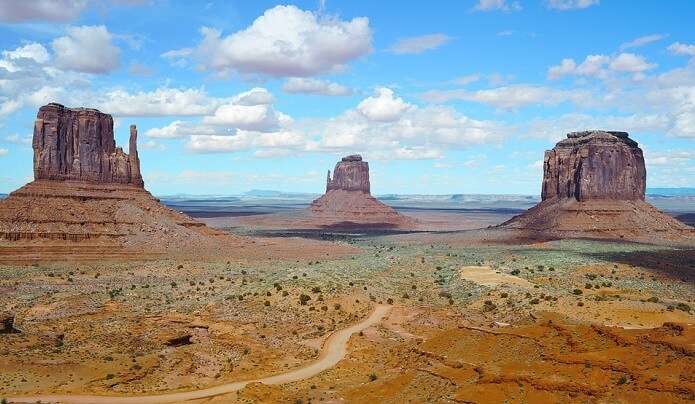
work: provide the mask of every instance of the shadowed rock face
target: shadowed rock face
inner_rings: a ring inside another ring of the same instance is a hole
[[[369,166],[367,162],[363,161],[361,155],[351,155],[343,158],[335,167],[332,180],[329,169],[328,174],[326,192],[333,190],[358,191],[370,194],[369,170]]]
[[[33,139],[34,161],[34,175],[36,180],[78,180],[105,184],[110,183],[129,184],[144,188],[144,183],[141,175],[137,147],[137,130],[134,125],[130,127],[130,155],[123,152],[122,148],[116,146],[114,138],[112,117],[95,109],[81,108],[67,108],[57,103],[51,103],[40,108],[35,123]]]
[[[542,189],[542,200],[557,198],[573,198],[579,201],[598,199],[625,200],[645,200],[646,172],[643,154],[637,143],[629,138],[627,132],[593,131],[569,133],[566,139],[559,142],[552,150],[546,151],[544,159],[544,173]]]

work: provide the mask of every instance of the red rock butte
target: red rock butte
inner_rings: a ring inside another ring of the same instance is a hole
[[[83,108],[67,108],[59,104],[52,103],[40,108],[34,126],[33,143],[35,180],[13,192],[0,203],[0,239],[4,240],[0,252],[0,261],[29,261],[33,259],[45,260],[75,252],[75,257],[104,259],[110,257],[121,259],[194,250],[214,250],[224,246],[237,245],[240,239],[210,228],[181,213],[165,207],[144,188],[137,148],[137,130],[134,124],[130,128],[129,155],[115,144],[112,117],[95,109]]]
[[[687,234],[692,234],[692,228],[661,212],[645,201],[646,170],[642,151],[626,132],[594,130],[570,133],[551,150],[545,151],[541,203],[504,223],[500,227],[524,230],[538,235],[554,237],[587,237],[639,240],[650,237],[663,237],[675,240]]]
[[[413,220],[398,213],[392,208],[373,197],[370,192],[369,165],[360,155],[351,155],[343,158],[336,164],[332,178],[329,170],[327,175],[326,193],[312,202],[308,209],[309,216],[313,218],[320,227],[332,228],[405,228],[412,224]]]

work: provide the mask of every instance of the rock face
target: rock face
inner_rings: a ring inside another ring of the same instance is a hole
[[[336,164],[332,180],[330,170],[328,171],[326,192],[333,190],[358,191],[369,194],[370,193],[369,170],[369,166],[367,162],[363,161],[361,155],[352,155],[341,158],[343,159]]]
[[[545,153],[541,203],[504,223],[499,227],[523,230],[533,236],[556,238],[579,237],[622,239],[651,242],[660,239],[680,240],[693,237],[693,229],[656,209],[645,201],[646,170],[642,151],[626,132],[600,131],[571,132],[552,149]]]
[[[223,233],[163,205],[144,188],[137,149],[137,130],[135,125],[130,126],[129,155],[115,145],[112,116],[87,108],[69,108],[53,103],[40,108],[36,121],[33,142],[35,180],[13,192],[0,202],[0,239],[9,244],[0,250],[0,262],[18,262],[53,259],[67,256],[71,259],[140,259],[165,253],[180,254],[194,252],[217,254],[244,243],[240,238]]]
[[[112,117],[95,109],[83,108],[67,108],[60,104],[52,103],[40,108],[35,122],[33,138],[34,162],[34,175],[36,180],[73,180],[104,184],[110,183],[129,184],[143,188],[144,184],[140,171],[140,165],[137,149],[137,128],[133,125],[130,129],[130,155],[124,153],[122,149],[115,144]]]
[[[627,132],[586,131],[570,133],[551,150],[545,152],[542,192],[542,200],[557,198],[573,198],[579,201],[595,199],[630,200],[645,200],[646,172],[643,154],[637,143],[629,138]]]
[[[360,155],[351,155],[343,158],[336,164],[332,179],[330,171],[328,171],[326,190],[325,194],[312,202],[308,210],[310,220],[306,222],[308,226],[343,228],[403,228],[413,223],[412,219],[402,216],[389,206],[379,201],[370,194],[369,167],[367,162],[363,161]]]

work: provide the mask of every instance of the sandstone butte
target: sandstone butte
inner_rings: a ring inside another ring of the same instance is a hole
[[[588,237],[637,240],[664,238],[674,240],[693,234],[692,228],[661,212],[645,201],[646,170],[642,151],[626,132],[592,130],[570,133],[552,149],[545,152],[541,202],[526,212],[504,223],[499,227],[526,231],[533,235],[546,236],[555,238],[570,237]]]
[[[332,179],[330,169],[328,173],[325,194],[313,201],[308,208],[308,214],[320,227],[329,228],[382,229],[407,228],[413,224],[414,220],[399,214],[392,208],[373,197],[370,192],[369,165],[360,155],[348,155],[336,164]]]
[[[1,258],[37,255],[50,259],[51,255],[65,253],[70,245],[81,256],[125,258],[138,251],[145,255],[151,252],[179,252],[187,250],[212,250],[239,244],[242,239],[214,230],[181,213],[165,207],[144,188],[137,148],[137,129],[134,124],[130,128],[129,155],[115,144],[112,117],[95,109],[81,108],[67,108],[59,104],[51,103],[40,108],[35,123],[33,138],[34,161],[33,166],[35,180],[13,192],[0,203],[0,239],[4,240]]]

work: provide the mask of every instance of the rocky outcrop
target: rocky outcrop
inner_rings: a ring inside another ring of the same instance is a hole
[[[325,227],[358,229],[363,228],[400,228],[407,227],[413,224],[413,220],[401,215],[389,206],[379,201],[370,194],[369,166],[360,155],[351,155],[343,158],[336,164],[332,178],[329,170],[327,179],[326,194],[313,201],[308,209],[309,217],[315,222],[309,223],[310,227]]]
[[[104,184],[112,183],[132,185],[143,188],[144,184],[140,171],[137,149],[137,130],[133,124],[130,129],[130,155],[123,152],[122,148],[116,146],[114,137],[112,117],[95,109],[85,108],[68,108],[56,103],[51,103],[40,108],[35,121],[33,139],[34,161],[34,176],[36,180],[73,180]]]
[[[341,158],[343,159],[336,164],[333,174],[332,180],[330,170],[328,171],[326,192],[333,190],[358,191],[369,194],[370,193],[369,170],[369,166],[367,162],[363,161],[361,155],[352,155]]]
[[[164,253],[177,254],[189,253],[216,254],[244,243],[241,239],[208,227],[182,213],[164,206],[144,188],[137,148],[137,127],[130,126],[129,154],[124,153],[115,143],[111,116],[90,108],[69,108],[53,103],[40,108],[35,124],[33,144],[35,180],[10,194],[0,202],[0,239],[9,244],[0,249],[0,262],[50,261],[60,257],[92,259],[139,259],[158,256]]]
[[[629,138],[627,132],[595,131],[569,133],[566,139],[561,141],[551,150],[545,152],[542,192],[542,200],[557,198],[573,198],[579,201],[595,199],[628,200],[645,200],[646,172],[643,154],[637,143]]]
[[[552,149],[545,153],[541,202],[523,214],[515,217],[499,226],[505,228],[523,230],[527,235],[554,238],[577,237],[620,239],[651,242],[668,240],[675,241],[693,238],[693,229],[657,209],[645,201],[646,170],[642,151],[626,132],[600,131],[572,132]]]

